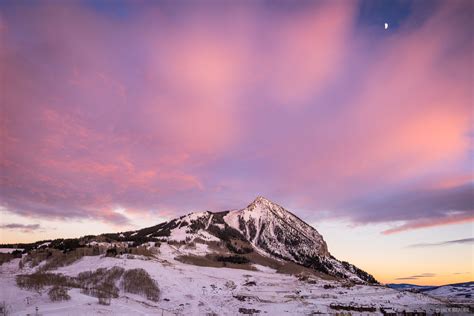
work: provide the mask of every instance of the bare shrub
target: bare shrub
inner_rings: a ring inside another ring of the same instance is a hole
[[[108,298],[115,298],[119,296],[119,290],[116,285],[116,283],[124,273],[124,269],[120,267],[114,267],[110,269],[101,268],[94,271],[89,271],[81,272],[76,278],[77,282],[78,282],[82,292],[85,294],[97,297]]]
[[[110,305],[111,303],[111,295],[109,293],[101,291],[98,291],[97,294],[98,299],[98,303],[102,305]]]
[[[16,278],[16,282],[18,287],[29,290],[40,290],[44,287],[49,286],[74,287],[78,287],[74,279],[60,274],[46,273],[35,273],[30,275],[18,275]]]
[[[152,301],[158,301],[159,297],[159,289],[156,283],[145,270],[141,269],[132,269],[126,271],[123,276],[122,283],[122,287],[125,292],[142,295],[148,299]]]
[[[232,290],[236,289],[237,287],[237,285],[232,280],[228,280],[225,284],[226,287]]]
[[[55,286],[51,288],[48,293],[50,300],[54,302],[59,301],[68,300],[71,298],[68,293],[68,289],[64,287],[60,286]]]
[[[10,307],[5,301],[1,301],[3,302],[0,302],[0,316],[5,316],[10,315]]]
[[[110,269],[101,268],[94,271],[87,271],[79,273],[76,279],[79,284],[81,288],[81,292],[88,295],[97,297],[99,304],[104,305],[110,305],[112,298],[117,298],[119,295],[119,290],[115,284],[121,277],[125,270],[120,267],[114,267]]]
[[[239,313],[244,314],[252,315],[260,313],[260,310],[249,308],[250,309],[244,308],[239,308]]]
[[[52,286],[48,294],[52,301],[58,301],[70,299],[67,288],[80,288],[82,293],[99,298],[99,304],[110,305],[111,299],[119,297],[119,289],[116,283],[122,278],[122,286],[125,292],[143,295],[148,299],[154,301],[158,301],[159,297],[159,289],[156,283],[144,269],[134,269],[125,271],[122,267],[114,267],[109,269],[101,268],[94,271],[87,271],[79,273],[77,277],[70,277],[59,274],[39,272],[28,275],[17,275],[16,282],[19,287],[25,289],[38,291],[48,286]]]
[[[39,249],[37,250],[33,250],[28,253],[24,258],[24,263],[29,263],[30,267],[34,267],[38,265],[43,261],[47,259],[53,255],[53,253],[57,252],[60,253],[60,251],[53,249]]]

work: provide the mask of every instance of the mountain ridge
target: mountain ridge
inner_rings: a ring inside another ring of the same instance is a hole
[[[33,314],[36,306],[43,313],[77,310],[103,314],[112,311],[129,315],[141,310],[145,314],[156,314],[163,310],[180,315],[192,315],[217,314],[228,315],[264,313],[279,315],[290,312],[294,315],[333,314],[342,311],[358,313],[406,314],[427,311],[431,314],[472,312],[471,305],[474,286],[447,286],[424,292],[398,291],[379,284],[372,276],[347,262],[337,260],[330,253],[322,235],[313,227],[279,205],[260,197],[242,209],[217,212],[194,212],[139,230],[68,239],[59,239],[19,245],[10,245],[11,252],[2,253],[0,265],[0,285],[8,290],[0,292],[0,303],[3,299],[17,312]],[[137,282],[141,292],[133,292],[133,300],[124,284],[130,274],[148,276],[147,282]],[[62,289],[67,301],[56,302],[53,289]],[[147,293],[150,284],[155,284],[154,291],[161,295],[150,297]],[[95,278],[101,275],[117,278],[103,284],[109,277]],[[34,304],[27,303],[34,296]],[[92,303],[95,297],[99,303]]]
[[[39,248],[46,244],[51,247],[67,252],[79,247],[114,242],[126,244],[135,247],[149,243],[177,243],[181,245],[192,245],[198,243],[211,245],[213,250],[203,254],[207,261],[220,260],[224,257],[232,261],[245,262],[255,260],[254,254],[280,262],[290,262],[319,273],[338,279],[361,284],[378,284],[377,280],[370,274],[347,262],[339,260],[332,256],[322,235],[313,227],[285,208],[260,195],[243,209],[229,210],[217,212],[204,211],[192,212],[159,224],[137,230],[117,233],[107,233],[95,236],[91,235],[79,238],[63,239],[26,244],[22,246],[26,251]]]
[[[322,235],[312,226],[308,224],[292,213],[279,205],[262,196],[259,196],[243,209],[218,212],[193,212],[163,223],[133,232],[139,234],[145,231],[147,237],[163,238],[169,240],[181,242],[191,242],[196,238],[207,241],[224,241],[230,250],[239,253],[241,249],[237,249],[232,245],[232,241],[238,240],[249,243],[252,248],[262,254],[276,259],[290,261],[337,278],[347,279],[359,283],[367,283],[374,284],[378,283],[373,276],[351,264],[347,262],[338,260],[331,255]]]

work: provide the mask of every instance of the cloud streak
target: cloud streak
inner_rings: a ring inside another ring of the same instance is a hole
[[[415,248],[434,247],[442,246],[459,245],[466,245],[473,244],[474,242],[474,238],[465,238],[463,239],[452,240],[435,243],[422,243],[410,245],[407,247],[411,248]]]
[[[10,223],[8,224],[4,224],[0,225],[0,229],[16,230],[24,232],[28,232],[35,231],[41,229],[41,228],[39,224],[24,224],[14,223]]]
[[[396,280],[416,280],[422,278],[431,278],[436,276],[436,274],[432,273],[421,273],[423,274],[412,275],[412,276],[396,278]]]

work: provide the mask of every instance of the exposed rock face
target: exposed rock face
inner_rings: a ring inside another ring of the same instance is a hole
[[[259,197],[244,209],[230,212],[223,218],[228,225],[240,231],[251,244],[258,249],[276,256],[298,262],[298,258],[302,256],[308,256],[329,257],[327,246],[322,236],[312,227],[282,207],[262,197]]]

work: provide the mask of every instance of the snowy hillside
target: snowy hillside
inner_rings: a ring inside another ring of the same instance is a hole
[[[378,285],[351,285],[338,281],[322,279],[310,274],[297,274],[279,273],[274,269],[262,265],[254,264],[244,269],[208,267],[185,264],[175,258],[185,254],[210,251],[206,244],[196,244],[196,248],[184,245],[178,246],[163,243],[153,257],[123,255],[114,257],[100,256],[86,256],[69,265],[52,269],[50,273],[70,277],[78,277],[81,272],[102,269],[122,268],[126,271],[133,269],[144,269],[156,282],[160,290],[159,299],[155,301],[140,295],[126,292],[120,285],[120,279],[116,283],[119,290],[118,295],[104,304],[100,304],[97,298],[80,288],[70,287],[68,293],[71,299],[53,302],[48,296],[49,286],[33,290],[20,289],[16,284],[15,277],[19,274],[31,273],[35,270],[26,266],[19,270],[19,258],[0,266],[0,302],[4,301],[11,315],[35,314],[36,310],[43,315],[93,315],[97,314],[130,315],[215,315],[243,315],[247,314],[264,315],[307,315],[316,313],[361,312],[380,314],[384,311],[425,311],[429,313],[442,312],[466,312],[467,309],[451,307],[436,299],[418,293],[402,292]]]

